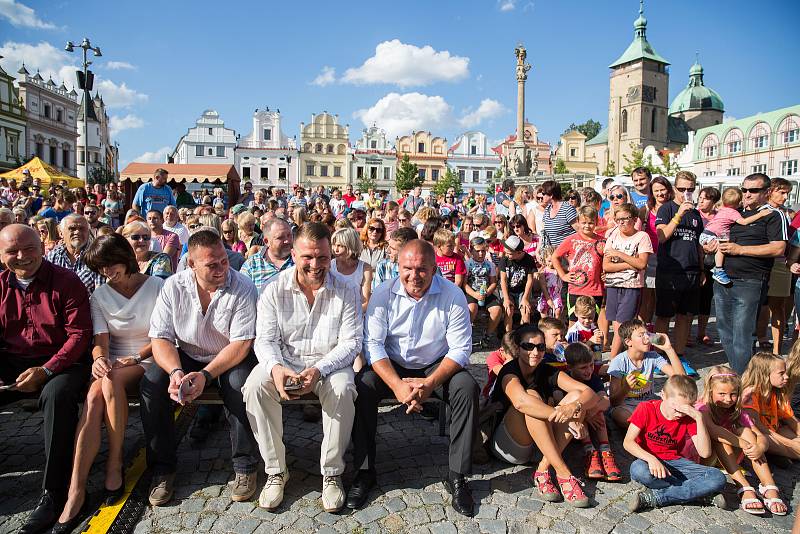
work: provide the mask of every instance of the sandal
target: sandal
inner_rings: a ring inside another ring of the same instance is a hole
[[[778,487],[774,485],[765,485],[759,484],[758,492],[762,497],[764,503],[773,515],[782,516],[787,515],[788,509],[785,503],[780,497],[773,498],[769,498],[765,495],[767,491],[774,491],[780,495],[780,491]],[[773,510],[773,505],[777,504],[780,504],[787,509],[781,512],[777,512]]]
[[[552,481],[549,471],[539,472],[541,471],[535,471],[532,476],[532,483],[535,485],[543,500],[550,502],[556,502],[561,499],[561,495],[556,488]]]
[[[753,515],[762,515],[766,512],[764,506],[758,498],[741,498],[739,506],[741,510]],[[756,493],[755,489],[751,486],[744,486],[737,490],[737,495],[741,495],[746,492],[751,492]],[[747,507],[754,504],[758,504],[758,507]]]
[[[591,505],[589,499],[582,490],[583,483],[574,476],[563,478],[556,476],[561,492],[564,497],[564,500],[574,507],[579,508],[587,508]],[[568,489],[565,490],[565,485],[568,485]]]

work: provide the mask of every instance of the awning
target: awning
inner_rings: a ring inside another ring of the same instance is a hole
[[[51,183],[58,184],[64,180],[69,188],[84,187],[84,181],[66,174],[62,173],[43,161],[38,157],[34,157],[30,161],[18,168],[8,172],[0,174],[0,178],[11,179],[15,179],[20,185],[26,177],[24,171],[28,170],[32,179],[38,179],[42,187],[48,187]]]
[[[120,174],[120,181],[141,182],[147,182],[152,180],[154,171],[159,168],[165,169],[168,173],[168,182],[191,182],[204,183],[209,182],[236,183],[240,181],[239,175],[234,166],[225,164],[165,164],[132,162]]]

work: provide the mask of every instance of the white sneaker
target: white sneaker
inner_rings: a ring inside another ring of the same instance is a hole
[[[340,511],[344,505],[345,501],[345,494],[342,483],[341,476],[323,476],[322,501],[323,507],[326,512],[333,513]]]
[[[261,507],[271,511],[277,508],[282,502],[284,494],[284,487],[289,478],[289,472],[269,475],[267,475],[267,481],[260,494],[259,499],[259,504]]]

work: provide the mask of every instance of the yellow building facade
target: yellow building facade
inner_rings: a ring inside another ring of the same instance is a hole
[[[587,159],[587,155],[586,146],[587,136],[576,130],[572,130],[560,136],[560,142],[556,154],[556,161],[560,159],[565,163],[569,173],[597,174],[598,170],[598,163],[593,159]]]
[[[343,187],[351,181],[348,149],[349,145],[349,125],[342,126],[338,122],[338,116],[324,112],[318,115],[313,115],[310,124],[300,123],[300,184],[310,188],[319,185],[338,187]]]
[[[423,187],[430,188],[446,173],[447,151],[448,147],[446,138],[434,136],[428,131],[419,131],[397,138],[396,146],[398,166],[403,159],[407,155],[411,164],[416,164],[420,175],[424,180]]]

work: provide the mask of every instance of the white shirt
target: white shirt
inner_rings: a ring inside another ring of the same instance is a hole
[[[257,334],[255,344],[255,351],[259,362],[265,366],[268,375],[277,363],[298,372],[312,366],[317,368],[323,377],[337,370],[350,366],[361,348],[363,337],[361,296],[359,290],[329,272],[324,285],[317,291],[312,307],[296,281],[296,267],[290,267],[274,277],[275,281],[265,287],[258,301]]]
[[[165,280],[158,277],[150,276],[138,289],[130,299],[117,292],[108,284],[101,285],[93,293],[90,300],[94,335],[105,333],[109,334],[109,358],[112,362],[121,357],[137,355],[140,350],[150,342],[148,334],[150,326],[150,318]]]
[[[409,296],[399,278],[387,281],[377,287],[371,296],[365,321],[364,340],[364,352],[370,364],[388,358],[406,368],[417,369],[429,366],[444,356],[464,367],[468,366],[472,345],[472,333],[470,317],[465,296],[461,288],[436,274],[426,294],[419,301]]]
[[[178,235],[180,242],[182,246],[187,243],[189,238],[189,234],[188,230],[181,222],[177,222],[176,226],[172,227],[167,225],[166,221],[163,226],[163,228],[168,231],[172,232]]]
[[[205,314],[202,311],[194,270],[187,269],[168,278],[159,296],[150,321],[149,337],[174,341],[190,357],[204,363],[210,362],[218,353],[232,342],[255,339],[255,332],[257,291],[252,281],[244,275],[229,268],[226,284],[214,292]]]

